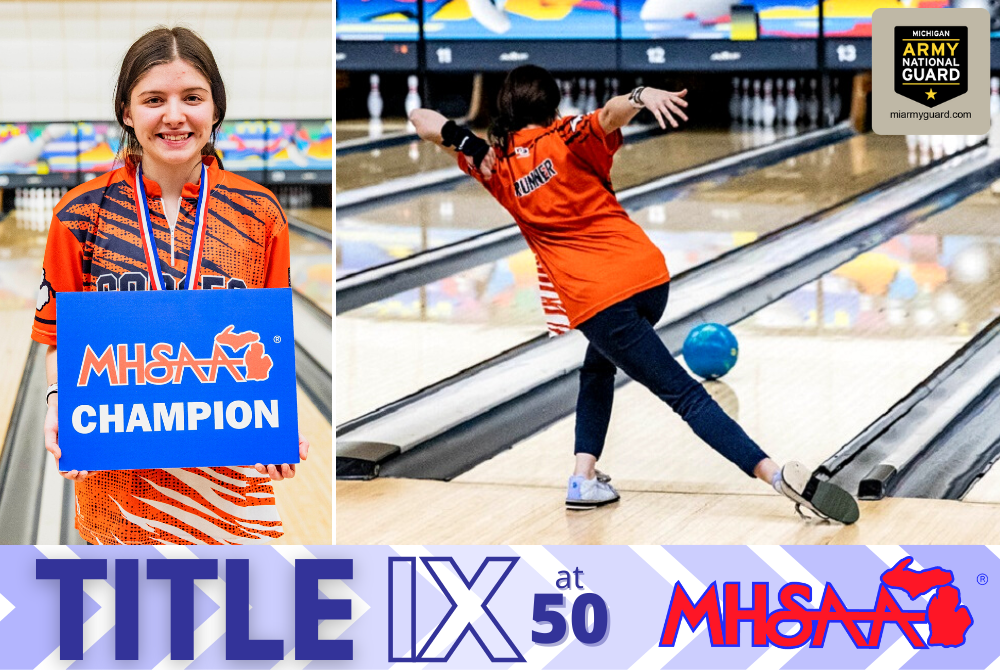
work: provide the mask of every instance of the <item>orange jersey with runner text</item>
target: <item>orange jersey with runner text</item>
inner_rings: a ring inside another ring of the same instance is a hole
[[[262,543],[283,534],[270,480],[249,466],[94,472],[76,485],[76,526],[85,540],[95,544],[166,544],[189,543],[234,544]],[[146,290],[150,283],[135,204],[135,170],[120,168],[73,189],[57,204],[48,237],[32,337],[42,344],[57,344],[56,313],[59,293],[107,290]],[[206,209],[204,248],[198,283],[200,289],[289,287],[289,246],[287,220],[273,194],[258,184],[219,169],[214,158],[207,158],[209,197]],[[166,289],[180,286],[187,269],[198,191],[195,184],[185,184],[180,210],[173,234],[164,216],[159,184],[144,176],[149,211]]]
[[[543,305],[551,332],[558,334],[578,325],[600,311],[646,289],[670,281],[663,254],[618,203],[609,178],[614,154],[623,143],[621,131],[605,134],[598,120],[599,110],[589,115],[563,118],[544,128],[524,129],[512,134],[506,154],[499,154],[494,176],[487,181],[459,153],[459,167],[479,180],[514,218],[537,260]]]

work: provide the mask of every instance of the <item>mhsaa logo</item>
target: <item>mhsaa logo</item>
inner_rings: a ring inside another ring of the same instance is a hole
[[[212,352],[209,358],[197,358],[183,342],[179,344],[175,356],[173,344],[160,342],[152,346],[147,355],[146,344],[127,344],[109,345],[99,357],[88,343],[82,360],[77,386],[87,386],[92,376],[106,375],[111,386],[129,385],[129,372],[133,373],[137,385],[152,384],[157,385],[182,383],[186,371],[190,371],[201,383],[215,383],[221,370],[226,372],[237,382],[268,380],[273,363],[271,357],[267,355],[259,333],[252,331],[233,333],[234,326],[230,325],[214,337]],[[243,350],[243,357],[230,356],[227,349],[235,355]]]
[[[679,582],[675,584],[659,646],[674,646],[682,620],[693,630],[706,621],[712,646],[740,646],[740,623],[750,624],[753,647],[772,645],[780,648],[823,647],[831,624],[842,626],[857,648],[878,648],[886,624],[897,626],[914,649],[925,649],[929,646],[956,647],[964,644],[967,631],[974,623],[969,609],[962,605],[959,589],[953,585],[953,572],[938,567],[917,571],[908,568],[914,559],[907,557],[882,574],[872,609],[849,609],[829,582],[825,586],[820,605],[814,609],[803,605],[813,599],[811,586],[801,583],[786,583],[779,591],[778,598],[781,608],[771,611],[768,607],[768,583],[753,583],[751,608],[740,608],[740,583],[724,583],[721,607],[716,583],[712,583],[695,604]],[[890,589],[901,589],[912,599],[935,591],[924,610],[902,609]],[[930,632],[926,639],[916,630],[915,624],[929,624]],[[867,635],[863,632],[861,624],[870,624]]]

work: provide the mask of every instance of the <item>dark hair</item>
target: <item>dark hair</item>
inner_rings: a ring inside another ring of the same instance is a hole
[[[490,128],[489,135],[491,141],[502,149],[506,149],[511,134],[529,125],[547,126],[557,118],[561,95],[558,85],[550,73],[543,68],[532,65],[525,65],[516,68],[508,74],[497,96],[497,115]]]
[[[114,95],[114,105],[116,118],[122,130],[119,158],[128,164],[135,165],[141,161],[142,148],[136,137],[134,128],[124,124],[124,113],[130,103],[132,90],[141,78],[155,66],[182,60],[196,69],[209,83],[217,118],[213,126],[210,140],[202,150],[202,155],[219,157],[215,149],[216,137],[225,117],[226,105],[226,96],[224,84],[213,54],[205,42],[192,30],[182,27],[168,28],[159,26],[144,34],[130,47],[123,60]]]

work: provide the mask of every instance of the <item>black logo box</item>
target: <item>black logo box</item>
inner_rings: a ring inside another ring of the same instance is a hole
[[[968,92],[968,27],[951,25],[938,27],[926,26],[894,26],[894,89],[896,93],[929,108],[948,102]]]

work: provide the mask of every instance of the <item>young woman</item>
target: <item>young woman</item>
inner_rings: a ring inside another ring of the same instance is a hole
[[[44,428],[46,449],[59,461],[58,418],[56,303],[61,292],[108,290],[146,290],[154,283],[161,289],[289,287],[289,246],[287,220],[272,193],[257,184],[223,171],[215,154],[214,141],[226,113],[226,93],[211,49],[193,32],[184,28],[157,28],[138,39],[125,55],[115,93],[114,110],[123,130],[122,167],[71,190],[57,206],[50,229],[32,338],[48,347],[46,362],[48,408]],[[253,467],[231,467],[61,473],[76,484],[76,528],[90,544],[145,544],[184,543],[242,544],[264,543],[283,534],[270,481],[294,477],[295,464],[257,464]],[[154,239],[150,241],[137,213],[147,207]],[[300,437],[300,459],[307,458],[309,444]],[[192,250],[201,247],[200,259],[190,262]],[[151,259],[146,249],[156,248]]]
[[[623,141],[620,129],[645,107],[664,129],[686,119],[686,90],[674,93],[643,86],[608,101],[605,107],[589,115],[558,118],[560,92],[553,77],[541,67],[522,66],[509,73],[497,97],[498,114],[487,142],[432,110],[416,109],[410,117],[421,137],[456,152],[459,167],[480,181],[514,218],[537,259],[543,304],[551,332],[559,334],[576,327],[590,341],[581,370],[576,418],[575,469],[569,481],[566,505],[574,509],[597,507],[620,499],[609,478],[596,470],[610,420],[616,370],[620,369],[661,398],[690,425],[699,437],[751,477],[757,477],[821,518],[853,523],[859,516],[855,499],[835,485],[817,480],[802,464],[791,462],[781,468],[769,458],[674,359],[653,329],[666,307],[670,278],[663,255],[618,203],[610,182],[611,160]]]

